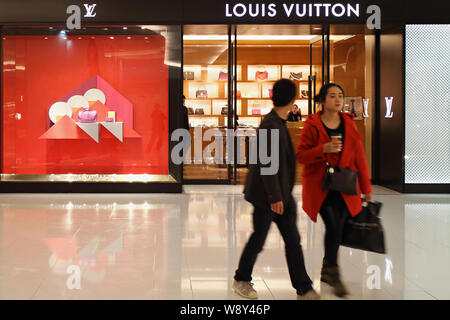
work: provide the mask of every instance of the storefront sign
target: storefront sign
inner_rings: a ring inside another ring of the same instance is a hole
[[[275,17],[278,15],[282,15],[289,18],[294,17],[345,17],[360,17],[360,4],[340,3],[331,4],[329,3],[284,3],[280,6],[274,3],[259,3],[247,4],[241,3],[231,4],[227,3],[225,6],[225,16],[228,17],[248,18],[255,17]]]

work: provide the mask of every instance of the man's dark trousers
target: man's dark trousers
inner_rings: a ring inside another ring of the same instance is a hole
[[[285,245],[285,252],[290,276],[293,287],[297,290],[297,294],[304,294],[312,288],[312,282],[306,272],[300,239],[300,235],[297,228],[297,207],[294,199],[291,195],[282,215],[277,214],[270,210],[261,208],[254,206],[253,219],[253,223],[254,231],[249,240],[244,250],[240,259],[239,266],[234,278],[237,281],[252,281],[251,274],[258,255],[262,250],[272,221],[275,222],[283,238]]]

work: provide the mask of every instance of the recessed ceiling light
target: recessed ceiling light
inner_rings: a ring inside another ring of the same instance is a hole
[[[315,37],[313,36],[314,35],[238,35],[236,40],[309,40]],[[184,35],[182,40],[228,40],[228,35]]]

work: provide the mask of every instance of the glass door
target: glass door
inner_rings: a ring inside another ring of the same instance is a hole
[[[368,30],[366,25],[331,25],[329,35],[330,39],[329,44],[329,55],[330,81],[341,85],[345,92],[343,112],[354,114],[354,122],[361,135],[370,173],[371,172],[372,164],[372,149],[373,141],[376,137],[372,135],[374,128],[375,102],[375,36],[373,30]]]
[[[183,94],[186,100],[185,104],[188,109],[191,140],[191,144],[188,156],[183,166],[183,179],[185,183],[231,184],[232,174],[228,156],[227,129],[235,127],[232,120],[233,110],[233,100],[230,94],[232,79],[236,77],[236,71],[232,67],[233,54],[231,36],[231,26],[223,25],[184,25],[183,30]]]
[[[298,94],[295,101],[303,121],[293,122],[288,122],[287,126],[294,146],[298,145],[299,137],[304,122],[309,113],[308,106],[309,93],[308,82],[311,61],[310,52],[310,41],[322,32],[321,25],[237,25],[237,31],[234,63],[241,76],[235,83],[234,109],[235,113],[236,153],[237,157],[233,169],[235,184],[244,184],[248,170],[249,162],[249,152],[251,145],[261,121],[273,108],[272,97],[272,89],[275,82],[282,78],[291,79],[297,87]],[[301,166],[297,166],[296,183],[301,183]]]
[[[310,93],[308,103],[308,113],[311,114],[317,112],[318,104],[314,103],[314,98],[324,83],[325,77],[324,73],[325,67],[325,58],[324,35],[320,35],[310,40],[310,74],[308,78],[308,88]]]

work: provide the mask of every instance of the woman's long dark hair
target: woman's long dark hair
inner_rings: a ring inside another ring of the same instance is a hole
[[[328,83],[321,87],[320,91],[319,92],[314,98],[314,102],[317,103],[321,103],[325,102],[327,94],[330,88],[334,87],[338,87],[342,92],[342,93],[345,97],[344,91],[341,86],[335,83]]]

